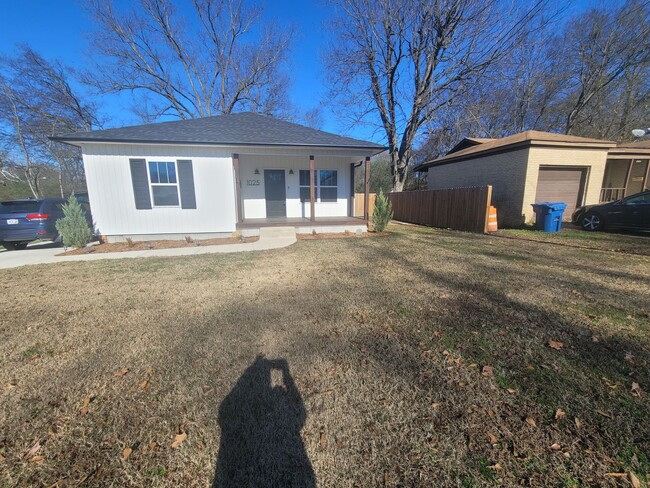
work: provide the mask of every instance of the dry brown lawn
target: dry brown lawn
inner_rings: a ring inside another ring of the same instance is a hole
[[[158,259],[129,259],[28,267],[2,271],[0,333],[0,486],[437,486],[630,486],[647,482],[650,471],[650,257],[571,248],[544,243],[394,225],[392,236],[379,239],[340,239],[301,241],[286,249],[265,252]]]

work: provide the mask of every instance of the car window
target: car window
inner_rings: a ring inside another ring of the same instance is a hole
[[[625,200],[626,205],[627,204],[650,204],[650,193],[646,193],[648,194],[643,194],[632,197]]]
[[[41,201],[7,201],[3,202],[0,202],[0,214],[11,214],[34,213],[38,213],[41,205]]]

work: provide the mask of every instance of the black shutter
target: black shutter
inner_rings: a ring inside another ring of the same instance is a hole
[[[178,160],[178,166],[179,188],[181,203],[181,207],[184,209],[197,209],[196,202],[192,160]]]
[[[149,183],[147,174],[146,161],[143,159],[130,159],[130,166],[135,203],[136,209],[152,209],[149,187]]]

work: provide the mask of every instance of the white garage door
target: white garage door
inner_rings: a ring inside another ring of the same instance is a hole
[[[568,205],[564,213],[563,220],[570,220],[572,214],[575,210],[582,202],[582,195],[586,173],[586,169],[570,168],[545,168],[541,167],[539,171],[535,202],[542,202],[546,201],[555,202],[563,202]]]

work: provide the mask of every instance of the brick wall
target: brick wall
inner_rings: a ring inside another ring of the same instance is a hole
[[[526,222],[531,222],[534,216],[531,205],[535,200],[539,167],[546,166],[587,167],[587,172],[583,204],[598,204],[602,186],[607,156],[607,149],[552,147],[532,146],[529,150],[528,167],[523,202],[523,210],[526,217]]]
[[[492,204],[497,208],[499,226],[517,226],[522,224],[524,220],[524,214],[522,209],[527,171],[528,148],[525,148],[493,155],[479,157],[469,160],[428,168],[428,189],[435,189],[474,186],[492,185]]]

